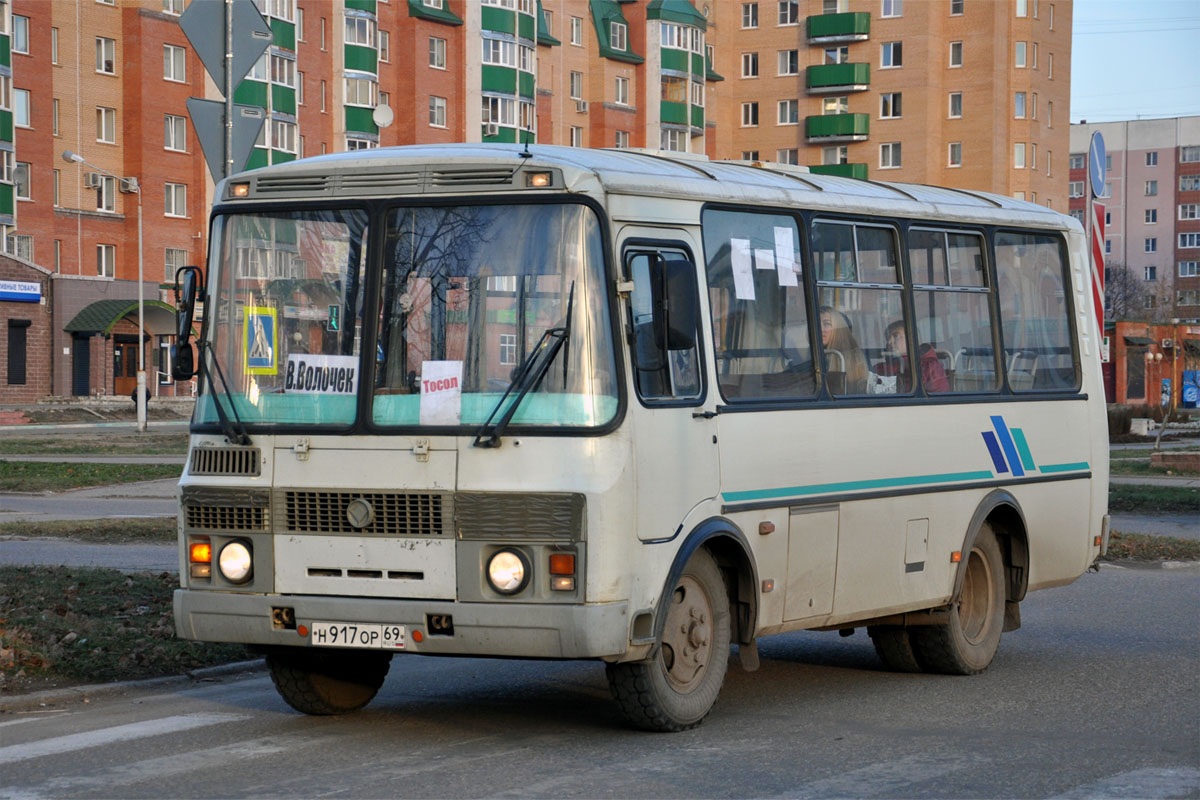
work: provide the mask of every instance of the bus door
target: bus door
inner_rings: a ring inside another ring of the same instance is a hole
[[[706,387],[695,254],[698,250],[684,231],[627,227],[622,232],[622,279],[633,286],[625,297],[625,335],[633,378],[634,399],[630,412],[637,493],[635,503],[638,537],[644,540],[667,538],[677,533],[694,507],[717,494],[719,483],[719,461],[717,452],[714,393]]]

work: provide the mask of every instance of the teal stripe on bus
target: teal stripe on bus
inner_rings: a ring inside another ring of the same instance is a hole
[[[889,488],[992,479],[996,476],[989,470],[980,471],[888,478],[820,484],[770,489],[735,492],[722,492],[722,498],[727,502],[739,502],[775,499],[793,496],[799,496],[870,489]]]
[[[1012,428],[1011,432],[1021,459],[1022,464],[1026,471],[1034,471],[1036,467],[1032,457],[1031,452],[1022,429],[1018,428]]]
[[[1063,464],[1043,465],[1039,468],[1041,473],[1056,473],[1089,469],[1089,462],[1073,462]]]

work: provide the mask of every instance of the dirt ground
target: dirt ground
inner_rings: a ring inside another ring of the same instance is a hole
[[[80,406],[53,407],[49,406],[25,407],[22,411],[31,423],[50,424],[110,422],[127,421],[134,422],[137,418],[135,405],[131,402],[126,406],[117,406],[110,408],[88,408]],[[156,408],[153,400],[147,405],[147,418],[151,420],[173,420],[186,419],[189,415],[183,415],[170,408],[160,406]]]

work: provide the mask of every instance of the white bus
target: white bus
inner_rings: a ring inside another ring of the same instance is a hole
[[[868,633],[889,669],[964,674],[986,670],[1028,591],[1071,583],[1108,545],[1106,411],[1082,231],[1073,219],[1027,202],[976,192],[818,176],[802,168],[630,150],[458,145],[380,149],[311,158],[233,176],[216,188],[206,286],[195,267],[183,270],[179,328],[186,346],[198,300],[204,302],[198,361],[181,345],[175,371],[202,377],[180,496],[181,585],[174,598],[177,633],[187,639],[247,643],[265,654],[276,687],[290,706],[313,715],[354,711],[375,697],[396,654],[600,659],[624,715],[637,727],[674,732],[697,725],[712,709],[734,644],[745,669],[757,667],[759,636],[803,629]]]

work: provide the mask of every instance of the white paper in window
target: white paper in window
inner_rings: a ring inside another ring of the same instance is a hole
[[[422,366],[420,400],[420,424],[425,425],[459,425],[461,416],[462,382],[463,361],[423,361]]]
[[[797,274],[799,270],[799,265],[795,258],[795,253],[793,245],[793,231],[789,228],[776,226],[774,230],[775,242],[775,261],[778,273],[779,286],[798,286]]]
[[[756,299],[752,271],[750,241],[746,239],[731,239],[731,265],[734,281],[735,295],[737,299],[753,301]]]
[[[767,249],[754,249],[754,255],[755,265],[757,269],[775,271],[775,264],[774,251]]]

